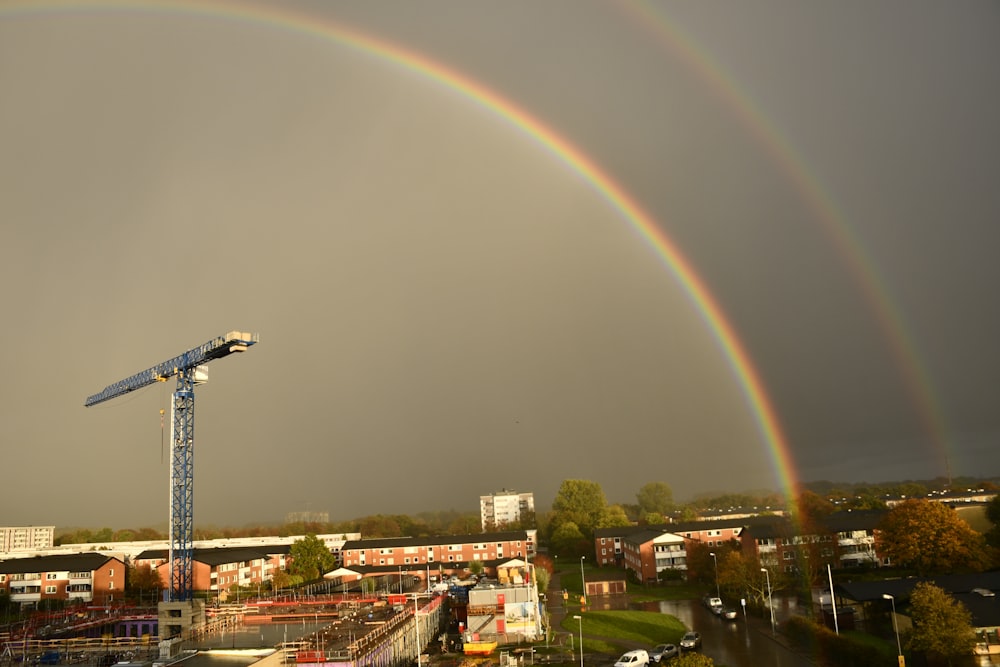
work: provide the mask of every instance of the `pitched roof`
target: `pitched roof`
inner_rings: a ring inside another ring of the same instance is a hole
[[[651,525],[636,525],[595,529],[594,534],[596,538],[625,538],[640,532],[651,530],[658,530],[661,534],[667,532],[679,534],[690,532],[696,532],[729,528],[742,528],[755,525],[767,525],[782,521],[789,521],[785,517],[765,514],[756,516],[718,519],[707,519]]]
[[[881,521],[889,512],[885,509],[874,509],[872,510],[850,510],[834,512],[823,520],[824,525],[832,532],[844,532],[858,530],[868,530],[875,529]]]
[[[194,561],[200,562],[211,566],[269,558],[276,553],[288,553],[289,545],[275,545],[273,546],[251,547],[230,547],[194,549],[192,557]],[[166,560],[169,556],[169,550],[163,549],[145,550],[136,556],[136,560]]]
[[[404,546],[434,546],[452,544],[459,544],[513,541],[527,541],[527,531],[521,530],[477,534],[410,537],[397,537],[354,540],[346,541],[341,550],[362,549],[387,548]]]
[[[937,577],[923,578],[912,577],[903,579],[890,579],[879,581],[848,582],[836,585],[835,590],[846,598],[860,602],[865,602],[881,599],[885,593],[893,595],[898,602],[908,600],[915,586],[922,582],[930,582],[952,595],[971,593],[977,589],[996,592],[1000,591],[1000,571],[982,573],[942,575]]]
[[[0,573],[7,574],[53,572],[67,571],[72,572],[90,572],[99,569],[109,561],[115,561],[124,564],[120,559],[97,552],[87,552],[78,554],[43,556],[38,556],[27,558],[16,558],[0,562]]]
[[[672,531],[668,531],[656,529],[647,529],[647,530],[629,535],[624,538],[624,541],[633,544],[639,545],[643,544]]]

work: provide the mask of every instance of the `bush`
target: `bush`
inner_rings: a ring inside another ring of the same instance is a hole
[[[794,644],[816,658],[817,664],[826,667],[837,667],[841,665],[851,665],[855,667],[876,667],[887,664],[892,664],[894,656],[846,636],[839,636],[829,629],[801,616],[794,616],[783,624],[782,630]]]

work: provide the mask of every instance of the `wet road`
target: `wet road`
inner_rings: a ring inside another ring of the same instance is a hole
[[[727,620],[716,617],[698,601],[664,601],[658,603],[659,611],[675,616],[688,626],[702,635],[702,652],[718,664],[723,664],[729,667],[816,667],[808,657],[792,651],[771,637],[770,622],[751,617],[745,619],[741,611],[737,620]]]

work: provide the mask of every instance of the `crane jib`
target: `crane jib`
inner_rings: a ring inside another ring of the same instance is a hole
[[[176,357],[107,386],[104,390],[87,398],[85,402],[85,408],[94,405],[159,382],[215,359],[221,358],[233,353],[245,351],[248,347],[259,341],[259,334],[236,331],[232,331],[213,339]]]

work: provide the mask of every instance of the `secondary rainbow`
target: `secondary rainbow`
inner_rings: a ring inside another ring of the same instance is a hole
[[[847,217],[820,178],[795,148],[791,141],[779,130],[753,98],[709,53],[675,25],[662,5],[654,5],[646,0],[632,0],[615,5],[653,35],[658,42],[683,63],[743,126],[791,183],[808,209],[812,211],[821,229],[838,253],[858,287],[887,345],[889,353],[902,377],[903,388],[910,397],[937,452],[944,460],[940,463],[950,475],[950,456],[946,422],[933,391],[928,373],[902,315],[869,253],[849,223]]]
[[[707,286],[673,241],[629,193],[587,155],[537,118],[489,88],[457,71],[416,52],[321,17],[294,11],[285,7],[214,1],[192,2],[182,0],[177,2],[15,2],[0,9],[0,16],[44,12],[86,12],[106,10],[137,12],[176,13],[234,20],[284,29],[334,42],[339,45],[360,51],[409,71],[459,95],[494,114],[528,137],[584,180],[646,240],[683,288],[721,350],[744,394],[762,437],[770,452],[777,476],[786,494],[793,494],[797,485],[793,460],[775,410],[759,374],[738,335]]]

